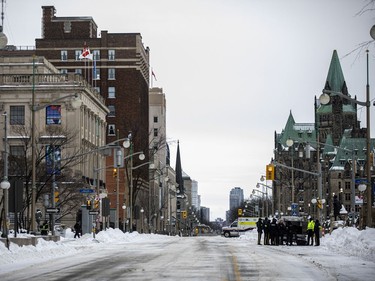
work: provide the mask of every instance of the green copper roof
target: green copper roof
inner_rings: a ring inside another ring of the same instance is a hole
[[[314,123],[296,123],[292,114],[292,112],[291,111],[284,129],[281,134],[278,135],[277,142],[286,147],[286,142],[288,139],[292,139],[296,142],[315,142],[316,140],[315,127]]]
[[[367,158],[366,151],[366,138],[349,138],[343,137],[337,150],[337,154],[334,160],[332,165],[331,170],[343,170],[345,164],[348,160],[352,160],[353,156],[351,151],[354,151],[354,156],[358,163],[364,163],[367,161],[366,156]],[[375,139],[370,139],[370,147],[371,151],[374,151]]]
[[[328,73],[326,81],[333,92],[334,91],[341,92],[345,81],[338,55],[336,50],[334,50],[333,53]]]

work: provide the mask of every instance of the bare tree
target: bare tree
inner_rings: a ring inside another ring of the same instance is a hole
[[[82,180],[81,176],[73,173],[72,167],[84,161],[84,157],[78,158],[71,157],[80,152],[79,149],[74,148],[74,142],[76,138],[77,132],[64,129],[59,126],[48,126],[45,132],[37,136],[35,148],[36,156],[36,203],[44,205],[44,197],[48,194],[50,200],[56,200],[52,196],[52,182],[54,178],[58,188],[55,190],[59,193],[56,205],[62,211],[55,217],[58,220],[69,215],[73,215],[82,202],[83,198],[81,194],[77,192],[79,186],[82,186]],[[30,214],[32,193],[31,180],[32,176],[31,149],[30,128],[24,125],[14,125],[13,132],[18,135],[21,142],[17,154],[10,151],[9,160],[9,177],[14,178],[21,179],[24,184],[23,201],[22,208],[19,214],[19,227],[30,230],[30,216],[35,214]],[[48,146],[58,147],[63,152],[64,158],[69,159],[65,161],[58,161],[58,167],[51,173],[50,169],[47,165],[48,156]]]

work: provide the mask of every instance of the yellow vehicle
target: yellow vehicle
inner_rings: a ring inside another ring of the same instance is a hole
[[[222,235],[228,238],[229,237],[236,237],[240,236],[240,234],[245,232],[256,228],[256,223],[259,219],[256,217],[240,217],[232,223],[229,227],[223,227],[222,230]]]

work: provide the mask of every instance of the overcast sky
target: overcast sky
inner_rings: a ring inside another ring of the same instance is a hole
[[[4,32],[8,37],[9,43],[18,46],[35,45],[34,38],[41,38],[41,18],[43,5],[54,5],[57,11],[56,16],[92,16],[99,29],[113,33],[138,32],[142,34],[144,45],[149,47],[151,52],[150,62],[157,79],[152,86],[163,88],[167,101],[167,135],[171,143],[172,167],[175,163],[176,140],[180,141],[182,168],[191,178],[197,181],[202,205],[211,208],[211,220],[220,217],[225,219],[225,212],[229,207],[229,192],[234,187],[242,187],[247,199],[273,156],[274,133],[283,130],[291,110],[296,122],[314,122],[314,96],[319,96],[324,86],[333,49],[338,51],[349,92],[360,100],[365,101],[366,71],[365,51],[349,54],[362,43],[371,40],[369,30],[375,23],[375,12],[357,15],[368,1],[358,0],[196,0],[113,0],[109,1],[43,0],[7,0],[5,7]],[[375,48],[370,47],[370,86],[375,85]],[[363,108],[358,114],[366,127],[366,112]],[[374,106],[370,112],[374,121]],[[374,86],[370,98],[374,98]],[[372,123],[372,138],[375,131]]]

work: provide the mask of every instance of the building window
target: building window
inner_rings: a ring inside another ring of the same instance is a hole
[[[116,134],[115,125],[113,124],[109,124],[108,127],[108,136],[115,136]]]
[[[345,193],[345,201],[351,201],[351,194],[349,193]]]
[[[75,50],[75,60],[78,61],[81,59],[79,58],[82,52],[81,50]]]
[[[75,69],[75,74],[79,74],[82,75],[82,69]]]
[[[94,87],[94,88],[100,95],[100,87]]]
[[[110,112],[108,113],[108,117],[115,117],[115,106],[113,105],[108,105],[108,108]]]
[[[67,61],[68,57],[68,55],[67,50],[62,50],[61,53],[61,61]]]
[[[100,50],[93,50],[93,60],[98,61],[100,60]]]
[[[25,125],[25,107],[23,106],[10,106],[10,125]]]
[[[115,94],[115,87],[108,87],[108,98],[112,98],[112,99],[116,97]]]
[[[154,137],[157,137],[158,135],[158,129],[156,128],[154,128]]]
[[[114,61],[115,59],[115,50],[108,50],[108,60],[110,61]]]
[[[65,21],[64,24],[64,32],[66,33],[70,33],[71,31],[71,22],[69,21]]]
[[[61,124],[61,106],[59,105],[51,105],[47,107],[46,108],[46,125]]]
[[[350,190],[351,188],[351,182],[345,182],[345,188],[346,190]]]
[[[25,156],[25,151],[24,146],[14,145],[15,146],[10,146],[10,155],[14,157],[20,158]]]
[[[110,80],[114,80],[115,78],[115,69],[113,68],[109,68],[108,71],[108,79]]]
[[[61,69],[59,70],[61,74],[67,74],[68,72],[68,70],[66,69]]]
[[[158,123],[158,116],[154,116],[154,123]]]

